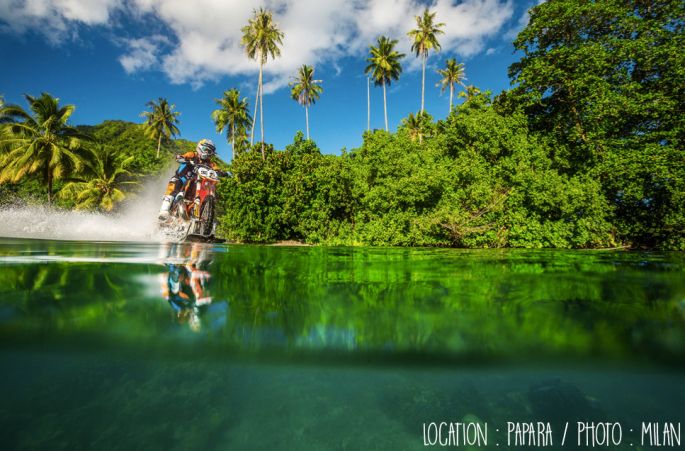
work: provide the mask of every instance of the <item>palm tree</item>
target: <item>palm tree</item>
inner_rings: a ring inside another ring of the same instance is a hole
[[[306,125],[307,139],[309,139],[308,107],[316,102],[319,98],[324,89],[319,85],[323,81],[313,79],[314,67],[305,65],[302,65],[298,70],[298,75],[294,77],[294,81],[289,84],[292,88],[291,93],[292,98],[305,107],[306,119]]]
[[[75,199],[76,209],[97,209],[108,212],[112,210],[114,206],[125,198],[124,187],[138,185],[139,183],[132,179],[132,174],[128,169],[134,160],[134,156],[127,157],[114,151],[106,146],[101,146],[92,153],[92,158],[84,164],[83,170],[79,173],[77,177],[71,178],[59,193],[60,198]]]
[[[53,198],[53,182],[82,167],[81,141],[87,141],[91,138],[68,125],[68,121],[75,109],[74,105],[59,106],[59,99],[43,92],[39,98],[25,95],[32,115],[19,106],[8,104],[0,108],[0,117],[8,119],[0,132],[0,148],[3,152],[0,156],[0,183],[9,181],[16,183],[28,175],[39,173],[47,189],[48,201],[51,205]]]
[[[465,98],[466,100],[464,101],[469,102],[474,97],[480,94],[482,92],[476,86],[472,85],[469,85],[465,87],[466,91],[465,92],[463,91],[459,93],[459,97],[461,98]]]
[[[418,139],[421,144],[423,137],[426,136],[431,118],[427,113],[418,112],[417,114],[411,113],[402,121],[402,125],[406,128],[412,141]]]
[[[273,60],[281,54],[279,46],[281,46],[285,34],[279,30],[277,25],[273,20],[272,12],[261,8],[254,10],[253,17],[248,21],[248,25],[244,26],[241,30],[243,34],[241,43],[244,47],[249,58],[258,61],[259,65],[259,72],[257,98],[259,102],[255,104],[255,118],[257,113],[257,109],[259,106],[260,116],[261,142],[262,157],[265,158],[264,143],[263,102],[263,67],[266,63],[270,55]],[[254,124],[251,133],[251,142],[253,142],[254,134]]]
[[[179,123],[178,117],[181,113],[174,111],[175,105],[170,105],[166,99],[160,97],[157,103],[150,101],[146,104],[150,111],[145,111],[140,115],[146,118],[145,129],[146,135],[151,138],[156,139],[158,143],[157,148],[157,158],[159,155],[162,139],[168,140],[173,136],[180,134],[179,128],[175,125]]]
[[[397,52],[394,48],[398,41],[392,40],[384,36],[380,36],[377,41],[377,47],[370,46],[370,56],[367,60],[369,64],[365,69],[365,73],[370,73],[376,86],[381,85],[383,88],[384,112],[385,120],[385,128],[388,132],[386,85],[390,85],[393,80],[398,80],[402,70],[400,60],[406,55]]]
[[[240,99],[240,94],[238,89],[233,88],[223,93],[222,99],[216,99],[216,103],[221,107],[210,114],[215,123],[217,132],[222,133],[226,128],[227,139],[231,144],[234,156],[235,157],[237,149],[242,149],[243,140],[238,136],[246,134],[246,130],[252,125],[252,119],[249,112],[249,106],[247,98]]]
[[[425,76],[425,70],[429,51],[432,49],[439,51],[441,47],[437,39],[437,35],[445,33],[440,29],[446,25],[443,23],[434,23],[436,12],[431,13],[426,6],[422,15],[415,17],[417,28],[410,31],[408,35],[412,40],[412,51],[415,51],[417,57],[422,56],[422,82],[421,105],[420,113],[424,113]]]
[[[5,115],[2,113],[1,113],[4,109],[5,103],[4,96],[0,95],[0,124],[1,124],[8,121],[10,118]]]
[[[437,71],[438,74],[442,76],[441,81],[435,86],[441,86],[441,92],[444,92],[449,85],[450,94],[449,105],[449,112],[451,113],[452,109],[454,88],[455,84],[458,84],[465,88],[463,81],[466,80],[464,68],[464,63],[457,63],[455,59],[451,58],[446,61],[446,67]]]

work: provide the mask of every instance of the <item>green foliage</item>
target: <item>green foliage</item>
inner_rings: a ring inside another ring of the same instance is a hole
[[[685,212],[682,200],[685,171],[683,155],[683,138],[685,134],[685,116],[681,113],[685,100],[685,32],[685,4],[678,0],[667,0],[656,2],[610,0],[604,1],[560,0],[541,4],[532,9],[530,22],[515,41],[515,45],[525,56],[510,67],[510,75],[518,86],[498,102],[507,110],[522,108],[529,117],[532,128],[549,136],[560,150],[555,159],[559,168],[569,173],[588,174],[601,182],[616,229],[617,239],[637,245],[656,246],[685,249]]]
[[[474,97],[476,97],[481,93],[480,89],[473,85],[467,85],[469,86],[465,86],[465,90],[460,92],[458,95],[461,98],[465,98],[466,103],[467,102],[471,101]]]
[[[252,242],[265,242],[283,239],[294,239],[318,242],[335,236],[342,220],[346,218],[345,202],[349,202],[349,192],[345,190],[346,175],[340,166],[340,157],[323,156],[312,140],[304,140],[302,133],[298,132],[293,143],[283,151],[274,151],[271,147],[267,148],[265,160],[256,152],[257,147],[233,160],[231,167],[234,177],[221,184],[219,190],[223,202],[224,214],[220,219],[219,231],[230,239]]]
[[[415,113],[411,113],[401,122],[400,129],[406,130],[412,140],[417,140],[421,143],[427,134],[431,133],[432,125],[432,118],[428,113],[422,112]]]
[[[91,156],[86,159],[82,170],[69,180],[60,191],[59,196],[66,199],[73,199],[76,209],[96,209],[108,212],[113,210],[117,204],[124,200],[126,196],[124,188],[138,185],[129,169],[134,160],[134,156],[127,156],[106,145],[101,145],[93,151]]]
[[[137,174],[146,175],[158,172],[172,161],[172,155],[194,149],[195,145],[189,141],[178,139],[162,143],[161,149],[165,151],[157,157],[156,148],[157,143],[154,139],[146,135],[144,125],[118,120],[108,120],[94,126],[77,126],[79,130],[92,136],[95,142],[102,143],[124,155],[133,157],[133,161],[130,166],[130,170]]]
[[[40,180],[34,177],[30,178],[27,177],[20,182],[15,184],[9,183],[0,184],[0,206],[31,205],[45,203],[45,189]],[[53,200],[58,206],[62,206],[58,197]],[[61,185],[58,181],[54,187],[58,190]]]
[[[521,114],[502,116],[489,104],[489,99],[481,95],[459,108],[444,121],[433,123],[428,115],[419,115],[425,134],[422,140],[417,139],[408,119],[395,135],[382,131],[366,133],[361,148],[338,156],[323,156],[312,142],[298,134],[285,151],[270,151],[263,162],[255,153],[248,153],[232,162],[233,179],[222,187],[225,205],[220,230],[228,238],[244,241],[302,240],[313,243],[417,246],[514,247],[599,247],[612,245],[611,226],[606,217],[608,208],[599,183],[589,176],[563,174],[553,167],[549,147],[528,131],[526,117]]]

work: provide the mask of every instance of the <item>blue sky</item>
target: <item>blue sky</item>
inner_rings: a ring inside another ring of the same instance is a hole
[[[509,87],[507,68],[518,56],[513,54],[512,39],[526,21],[528,8],[537,2],[530,0],[436,0],[432,2],[409,0],[369,0],[365,2],[344,0],[274,0],[268,1],[194,0],[43,0],[0,1],[0,60],[5,68],[0,75],[0,92],[7,102],[24,104],[22,93],[37,94],[44,91],[60,98],[61,102],[77,105],[72,124],[95,124],[109,118],[139,122],[147,101],[165,96],[181,113],[181,137],[194,141],[206,136],[217,142],[221,158],[230,159],[230,146],[216,132],[209,116],[223,91],[237,86],[253,107],[258,65],[246,57],[239,43],[240,29],[255,7],[266,6],[275,11],[275,19],[286,35],[281,59],[266,64],[264,112],[266,139],[280,149],[290,142],[297,131],[305,129],[305,110],[291,99],[287,83],[301,64],[313,64],[325,90],[320,100],[310,110],[310,133],[324,153],[336,153],[359,146],[367,123],[365,66],[369,46],[381,33],[397,39],[404,54],[402,78],[388,89],[389,124],[394,130],[402,118],[420,108],[421,73],[418,61],[410,51],[406,32],[413,27],[413,19],[428,3],[437,13],[437,20],[446,23],[441,52],[430,54],[426,85],[426,110],[436,118],[444,118],[448,109],[448,93],[440,94],[436,70],[450,56],[466,64],[467,83],[497,93]],[[382,89],[371,87],[371,128],[383,128]]]

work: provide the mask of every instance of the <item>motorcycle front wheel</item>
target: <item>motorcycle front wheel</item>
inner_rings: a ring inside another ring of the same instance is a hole
[[[171,211],[170,232],[177,241],[182,241],[186,239],[189,233],[192,222],[186,219],[187,214],[184,209],[185,205],[184,201],[180,200],[173,205]]]
[[[205,201],[202,207],[200,215],[200,234],[204,236],[210,236],[213,230],[214,214],[214,197],[208,197]]]

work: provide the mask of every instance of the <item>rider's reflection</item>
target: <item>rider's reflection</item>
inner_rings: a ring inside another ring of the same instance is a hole
[[[200,331],[203,326],[202,318],[213,327],[221,327],[225,324],[228,311],[228,306],[225,301],[212,303],[213,299],[209,292],[211,275],[208,270],[211,262],[210,246],[200,243],[168,243],[162,246],[160,256],[169,272],[161,274],[161,291],[163,296],[174,310],[177,321],[181,324],[186,324],[194,331]]]

